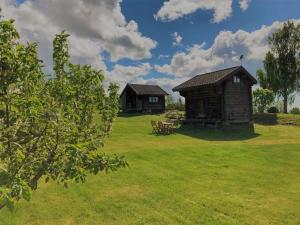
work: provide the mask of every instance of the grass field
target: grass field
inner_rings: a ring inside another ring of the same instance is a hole
[[[253,224],[257,225],[278,224],[300,224],[300,127],[294,126],[272,125],[255,125],[255,134],[186,128],[173,135],[167,136],[156,136],[151,134],[150,119],[160,119],[159,115],[145,116],[137,116],[119,117],[114,127],[112,137],[107,140],[107,145],[103,150],[107,152],[125,155],[130,164],[129,168],[113,173],[90,176],[86,184],[73,184],[67,189],[53,183],[41,184],[39,190],[34,193],[31,202],[22,201],[17,207],[15,212],[10,212],[6,209],[0,211],[0,224],[39,224],[43,225],[74,224],[120,225],[127,224],[159,224],[163,225],[190,224]]]

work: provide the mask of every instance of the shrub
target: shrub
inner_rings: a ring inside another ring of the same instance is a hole
[[[279,111],[277,107],[273,106],[271,107],[266,111],[269,113],[279,113]]]
[[[184,117],[184,113],[181,112],[177,110],[170,110],[172,111],[168,111],[165,116],[167,119],[179,120],[183,118]]]
[[[167,110],[173,110],[184,111],[185,109],[184,110],[184,105],[183,104],[175,103],[171,103],[173,104],[168,104],[166,107]]]
[[[291,109],[290,112],[292,114],[300,114],[300,109],[297,107],[295,107]]]
[[[253,98],[254,106],[257,110],[260,114],[261,113],[265,112],[266,108],[271,104],[274,102],[275,96],[273,92],[271,91],[272,90],[259,88],[254,91],[253,92]]]

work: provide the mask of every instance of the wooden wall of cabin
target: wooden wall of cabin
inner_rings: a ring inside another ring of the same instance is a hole
[[[186,117],[187,119],[191,119],[206,115],[206,118],[217,118],[221,119],[222,117],[222,88],[221,86],[215,87],[210,86],[212,87],[208,87],[198,88],[197,89],[179,93],[185,97],[185,103]]]
[[[141,105],[140,111],[151,112],[160,112],[165,111],[165,96],[148,95],[144,95],[142,96],[138,96],[138,100],[140,107]],[[149,101],[149,97],[158,97],[158,103],[150,103]]]
[[[141,98],[141,96],[136,95],[136,110],[140,112],[141,111],[143,110],[143,102]]]
[[[249,83],[248,79],[246,79],[242,76],[239,77],[241,78],[240,83],[234,83],[232,79],[228,79],[224,84],[224,92],[225,114],[225,121],[230,122],[234,122],[247,123],[251,121],[252,119],[252,113],[251,86]]]
[[[134,91],[129,87],[127,87],[124,94],[122,95],[125,96],[125,107],[123,111],[132,111],[136,110],[137,103],[136,100],[136,95]]]
[[[120,97],[120,102],[122,111],[125,112],[126,110],[126,92],[124,92]]]

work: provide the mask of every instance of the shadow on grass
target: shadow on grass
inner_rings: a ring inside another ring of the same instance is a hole
[[[255,114],[253,118],[254,118],[254,122],[258,124],[265,125],[277,125],[278,123],[278,118],[277,114],[267,114],[264,113],[260,114]]]
[[[243,130],[237,131],[231,131],[219,129],[201,128],[193,126],[183,126],[179,128],[178,128],[176,132],[177,133],[195,138],[212,141],[223,141],[242,140],[246,140],[258,137],[261,134],[258,134],[253,131]]]

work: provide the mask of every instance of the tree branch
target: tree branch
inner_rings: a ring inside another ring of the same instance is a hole
[[[49,165],[53,160],[55,156],[56,151],[58,147],[59,139],[59,135],[58,128],[56,128],[56,143],[53,149],[49,151],[49,153],[46,161],[43,162],[39,170],[36,175],[32,178],[29,184],[29,185],[32,189],[36,189],[37,187],[37,183],[39,179],[43,176],[45,172],[49,167]]]

